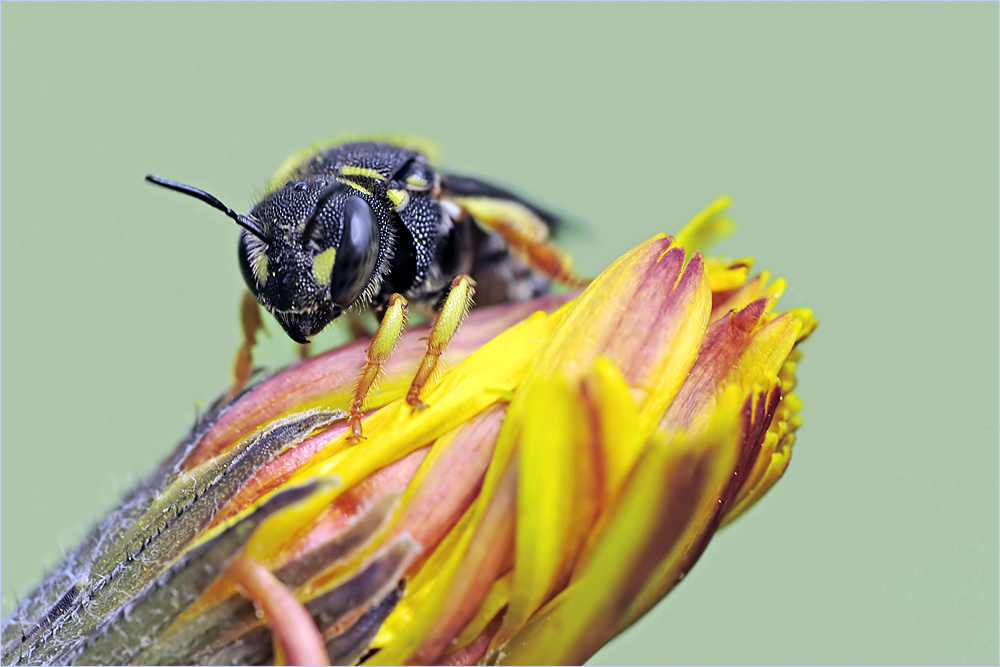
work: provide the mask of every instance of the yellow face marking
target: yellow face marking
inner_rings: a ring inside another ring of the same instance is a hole
[[[404,208],[409,199],[409,194],[407,191],[399,189],[389,189],[386,193],[398,211]]]
[[[428,185],[428,181],[420,175],[416,174],[412,174],[406,178],[406,183],[416,188],[426,188]]]
[[[330,283],[333,268],[336,256],[336,248],[332,247],[315,256],[312,269],[314,277],[318,284],[325,287]]]
[[[343,176],[347,177],[354,176],[359,176],[369,178],[380,181],[384,181],[385,177],[376,170],[369,168],[350,165],[346,165],[339,168],[338,173]]]
[[[252,255],[250,264],[253,275],[261,287],[265,286],[268,276],[268,256],[263,252],[258,252]]]
[[[347,179],[338,178],[337,181],[344,184],[348,185],[361,192],[370,196],[372,195],[371,191],[355,182]]]

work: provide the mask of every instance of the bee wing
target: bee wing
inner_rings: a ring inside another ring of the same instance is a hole
[[[559,282],[571,285],[585,284],[573,272],[571,262],[567,254],[550,242],[550,236],[564,224],[561,218],[533,204],[502,188],[468,177],[442,174],[440,199],[452,202],[474,219],[479,226],[502,237],[513,252],[522,257],[533,270]]]
[[[553,234],[563,223],[562,218],[525,200],[517,195],[503,188],[470,177],[447,174],[441,174],[442,197],[453,198],[481,197],[517,203],[531,211]]]

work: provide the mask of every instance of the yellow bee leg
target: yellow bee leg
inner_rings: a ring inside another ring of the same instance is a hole
[[[246,290],[242,299],[240,309],[241,326],[244,340],[238,349],[234,360],[233,371],[233,385],[230,391],[230,396],[235,396],[245,385],[251,376],[253,368],[253,361],[252,350],[256,342],[257,333],[263,329],[263,323],[260,315],[258,303],[250,292]]]
[[[349,421],[352,433],[352,439],[356,441],[363,437],[361,422],[364,400],[374,384],[383,365],[387,361],[400,338],[406,324],[407,316],[407,300],[399,294],[393,294],[390,298],[385,314],[367,349],[365,365],[358,379],[351,405]]]
[[[299,344],[298,348],[299,359],[308,359],[311,355],[311,343],[304,344]]]
[[[407,403],[419,410],[427,407],[419,400],[419,393],[430,378],[441,355],[467,314],[472,305],[475,288],[475,281],[467,275],[459,275],[453,281],[448,295],[430,331],[427,341],[427,350],[423,358],[406,397]]]

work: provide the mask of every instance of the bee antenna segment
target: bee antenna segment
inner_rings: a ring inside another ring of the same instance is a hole
[[[198,199],[223,212],[240,226],[252,234],[268,243],[272,242],[270,236],[260,227],[256,221],[247,216],[238,214],[215,197],[207,192],[195,187],[156,176],[148,173],[145,180],[160,186]]]

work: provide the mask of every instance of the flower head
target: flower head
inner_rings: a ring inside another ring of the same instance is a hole
[[[752,261],[704,257],[699,250],[731,227],[720,199],[675,237],[657,236],[621,257],[580,293],[473,311],[442,359],[448,369],[425,393],[426,410],[413,412],[402,398],[424,350],[419,335],[406,335],[366,406],[365,441],[352,443],[343,415],[365,357],[361,340],[273,374],[211,412],[165,464],[94,530],[52,575],[3,622],[3,661],[154,664],[291,662],[469,664],[481,661],[546,664],[582,662],[658,602],[693,566],[717,529],[753,505],[785,471],[799,420],[794,386],[799,344],[816,325],[809,310],[773,311],[784,285],[764,273],[748,280]]]

